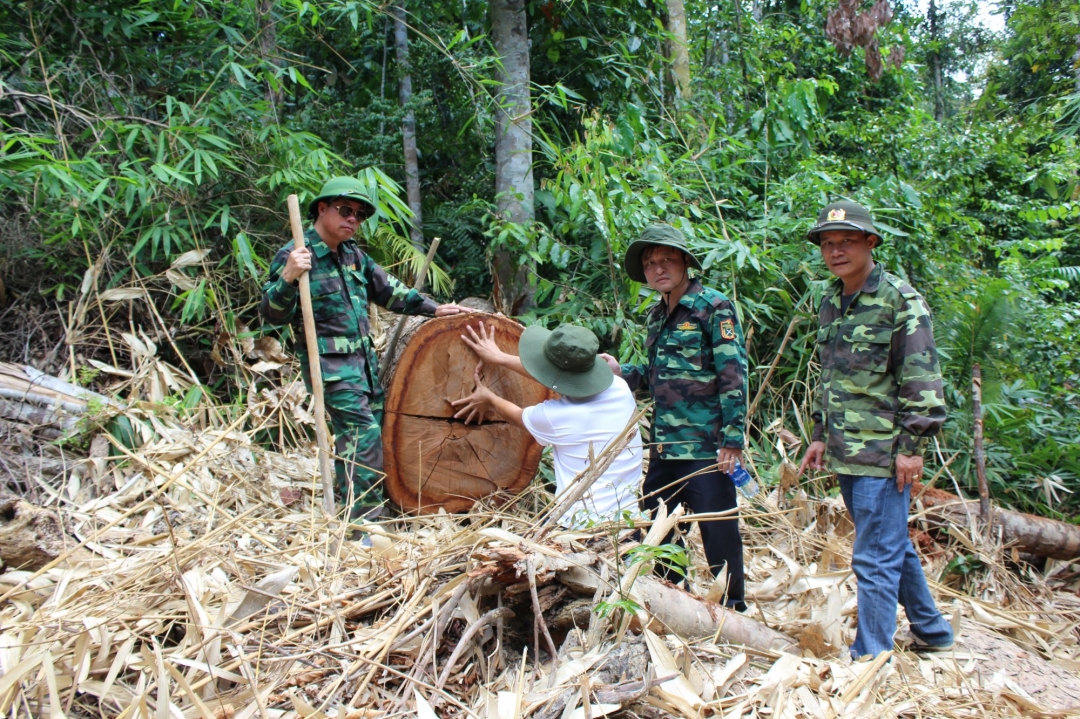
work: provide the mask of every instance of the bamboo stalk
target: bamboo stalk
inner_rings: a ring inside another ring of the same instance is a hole
[[[388,367],[404,329],[405,317],[398,318],[393,334],[384,351],[383,357],[380,368],[380,379],[385,386]],[[427,254],[420,270],[414,278],[413,289],[420,291],[424,286],[427,273],[442,239],[436,236],[432,241]]]
[[[986,474],[986,459],[984,445],[984,423],[982,411],[982,378],[981,367],[979,363],[974,363],[972,367],[972,388],[974,427],[974,456],[979,492],[980,522],[985,536],[989,536],[992,525],[991,505]]]

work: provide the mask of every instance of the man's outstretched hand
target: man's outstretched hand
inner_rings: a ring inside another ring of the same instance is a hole
[[[471,313],[475,311],[470,308],[460,306],[455,303],[448,303],[437,306],[434,317],[440,317],[453,316],[459,314]]]
[[[479,334],[471,324],[466,326],[467,335],[461,335],[461,339],[476,353],[482,364],[502,365],[509,355],[500,349],[495,340],[495,326],[486,327],[484,321],[479,321]]]
[[[494,411],[493,402],[495,395],[483,382],[482,373],[483,361],[476,366],[474,373],[475,388],[471,394],[461,399],[450,402],[454,409],[461,407],[453,416],[459,419],[464,416],[464,424],[469,424],[475,418],[477,425],[485,420],[487,414]]]

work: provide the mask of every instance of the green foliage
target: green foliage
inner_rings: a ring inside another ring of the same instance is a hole
[[[690,564],[689,558],[684,547],[676,544],[665,544],[656,546],[641,544],[630,549],[626,554],[628,560],[631,566],[637,564],[644,564],[649,567],[657,563],[663,567],[685,577]]]
[[[524,228],[494,215],[494,57],[484,3],[429,3],[412,7],[410,55],[426,236],[444,240],[429,284],[442,297],[488,294],[491,252],[507,250],[534,270],[536,304],[526,322],[582,322],[625,361],[642,355],[642,317],[656,297],[626,277],[620,264],[626,247],[652,221],[681,226],[704,265],[703,281],[738,299],[754,368],[770,367],[790,321],[802,316],[767,388],[762,370],[751,372],[751,396],[763,392],[750,440],[768,467],[780,460],[766,427],[776,419],[807,435],[807,399],[815,381],[813,307],[830,277],[804,234],[821,206],[840,197],[869,204],[886,238],[875,258],[923,292],[934,312],[952,414],[939,443],[960,486],[972,487],[970,368],[976,360],[984,369],[988,467],[995,496],[1018,507],[1067,516],[1080,509],[1080,305],[1080,160],[1074,0],[1026,0],[1010,5],[1006,31],[999,36],[982,28],[971,2],[934,3],[933,16],[902,7],[877,37],[888,57],[905,50],[908,60],[871,82],[862,52],[840,55],[822,30],[834,0],[750,4],[687,3],[694,94],[677,100],[668,73],[661,3],[529,3],[537,222]],[[5,259],[32,264],[51,298],[67,301],[89,287],[148,286],[193,366],[203,367],[219,332],[258,324],[253,311],[268,261],[288,237],[284,198],[295,191],[304,204],[328,173],[358,173],[377,190],[380,218],[364,225],[363,238],[375,259],[409,281],[423,259],[405,238],[398,77],[391,25],[381,5],[365,0],[265,3],[197,0],[188,3],[45,0],[0,5],[0,212],[33,236],[4,249]],[[221,396],[244,397],[242,376],[206,378]],[[35,272],[9,281],[9,291],[30,292]]]

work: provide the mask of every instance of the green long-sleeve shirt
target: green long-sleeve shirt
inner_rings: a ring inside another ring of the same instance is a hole
[[[312,305],[321,368],[325,382],[347,379],[358,383],[365,389],[373,389],[377,383],[377,362],[370,340],[369,308],[371,301],[391,311],[409,315],[434,315],[437,305],[414,289],[409,288],[380,267],[350,239],[341,243],[334,253],[313,228],[305,234],[306,245],[313,253],[310,281]],[[281,274],[293,246],[291,242],[279,251],[272,262],[260,306],[260,313],[265,320],[274,325],[292,324],[296,339],[296,351],[307,379],[307,354],[299,302],[298,285],[283,281]],[[359,354],[366,368],[358,370],[356,357],[346,361],[345,356]]]
[[[821,368],[820,386],[815,396],[812,440],[826,442],[828,468],[837,473],[885,477],[893,477],[896,454],[922,455],[929,438],[938,433],[946,418],[942,381],[929,310],[921,296],[903,280],[887,272],[878,263],[845,312],[841,311],[842,283],[839,279],[826,290],[820,311],[817,347]]]
[[[694,279],[670,314],[663,299],[650,310],[647,321],[646,362],[640,365],[628,364],[622,366],[622,374],[632,389],[646,388],[655,402],[649,437],[656,455],[664,459],[716,459],[719,447],[743,449],[747,406],[747,362],[744,338],[733,303],[723,295]]]

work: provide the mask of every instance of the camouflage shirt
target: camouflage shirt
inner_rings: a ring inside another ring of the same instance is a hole
[[[747,363],[744,339],[733,303],[717,291],[702,286],[699,280],[694,279],[669,316],[666,302],[662,299],[650,310],[647,320],[646,365],[622,365],[622,375],[632,389],[647,388],[654,402],[650,434],[654,455],[666,459],[715,459],[719,447],[743,449],[747,398]]]
[[[326,382],[345,378],[337,376],[342,363],[331,355],[364,354],[368,370],[359,381],[372,390],[377,383],[376,370],[377,362],[370,338],[369,305],[372,301],[389,310],[410,315],[435,315],[436,304],[413,289],[409,288],[383,270],[351,240],[341,243],[335,254],[312,227],[305,235],[306,244],[313,254],[310,282],[312,306],[322,370]],[[265,320],[274,325],[292,324],[296,341],[296,351],[307,379],[307,357],[302,315],[299,309],[299,285],[285,282],[280,275],[294,244],[290,243],[277,253],[271,265],[260,306],[260,313]]]
[[[822,300],[817,341],[821,370],[820,386],[814,401],[812,440],[826,442],[828,469],[837,473],[884,477],[893,477],[895,454],[922,455],[929,439],[938,432],[946,418],[942,381],[929,311],[922,297],[910,285],[876,265],[861,290],[853,297],[846,313],[841,311],[842,280],[830,285]]]

